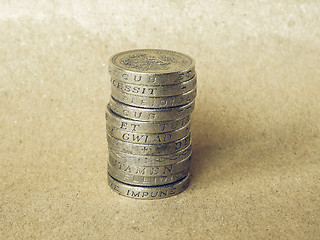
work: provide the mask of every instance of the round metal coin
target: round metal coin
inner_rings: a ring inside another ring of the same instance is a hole
[[[192,58],[184,54],[178,52],[158,49],[137,49],[123,52],[116,54],[110,58],[109,65],[109,71],[110,75],[120,80],[120,81],[143,85],[164,85],[177,84],[190,79],[195,75],[195,63]]]
[[[190,157],[192,153],[192,147],[190,143],[187,147],[179,151],[170,154],[160,155],[142,155],[130,154],[125,152],[121,152],[115,149],[110,149],[109,147],[109,155],[113,158],[119,161],[123,162],[127,164],[133,164],[137,166],[160,166],[164,165],[173,164],[181,161],[186,158]]]
[[[108,183],[110,188],[119,194],[127,197],[139,199],[144,199],[148,200],[159,199],[167,198],[178,194],[187,189],[190,183],[190,173],[185,178],[176,182],[169,184],[161,186],[147,187],[135,186],[126,184],[118,181],[113,178],[108,174]]]
[[[180,139],[173,142],[168,143],[154,144],[148,144],[132,143],[119,140],[109,135],[107,135],[108,145],[110,149],[114,149],[123,152],[131,154],[142,155],[163,155],[173,153],[183,149],[191,144],[191,134],[188,134],[188,135]]]
[[[136,143],[151,144],[169,143],[177,140],[180,139],[189,134],[190,130],[190,128],[189,124],[188,124],[181,128],[173,131],[162,133],[144,133],[130,132],[117,128],[112,127],[107,124],[107,134],[108,134],[113,137],[126,142]]]
[[[196,95],[196,89],[194,89],[188,92],[179,95],[163,97],[157,97],[139,96],[122,92],[113,89],[112,93],[112,97],[120,102],[134,107],[151,108],[166,108],[180,106],[187,104],[191,102],[195,99]]]
[[[192,113],[195,106],[195,102],[193,101],[186,105],[177,107],[158,109],[153,109],[134,107],[121,103],[111,97],[109,104],[110,109],[115,113],[125,118],[133,120],[146,121],[166,121],[179,119],[184,118]]]
[[[144,176],[133,174],[126,173],[117,169],[112,167],[109,165],[108,169],[108,173],[115,179],[124,183],[140,186],[155,186],[169,184],[180,180],[187,176],[189,172],[189,168],[186,168],[179,172],[174,173],[170,174],[155,176]]]
[[[185,169],[190,167],[191,157],[191,156],[179,162],[173,164],[158,166],[141,166],[133,164],[129,164],[125,161],[116,159],[111,156],[109,156],[109,166],[125,173],[137,175],[142,176],[162,176],[164,175],[171,174],[182,171]]]
[[[121,81],[115,78],[110,78],[110,82],[111,84],[112,90],[117,90],[126,93],[140,96],[153,97],[157,97],[172,96],[179,95],[192,90],[196,88],[196,82],[197,84],[196,76],[193,77],[193,78],[187,81],[178,84],[170,85],[148,86],[144,85],[132,84]]]

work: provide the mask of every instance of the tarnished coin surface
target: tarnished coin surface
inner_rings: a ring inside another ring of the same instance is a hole
[[[144,133],[130,132],[123,130],[119,128],[115,128],[107,124],[107,134],[108,134],[113,137],[126,142],[137,143],[150,144],[154,144],[167,143],[175,141],[184,137],[189,134],[190,130],[190,128],[189,124],[188,124],[181,128],[173,131],[162,133]]]
[[[150,86],[134,84],[127,83],[111,77],[110,80],[112,90],[116,90],[127,93],[140,96],[161,97],[168,96],[172,96],[179,95],[192,90],[196,88],[196,82],[197,84],[196,76],[195,76],[191,79],[186,81],[179,84],[169,85]]]
[[[116,180],[108,174],[108,183],[111,189],[121,195],[132,198],[150,200],[167,198],[178,194],[187,189],[190,183],[190,173],[184,178],[176,182],[169,184],[160,186],[146,187],[129,185]]]
[[[138,166],[160,166],[164,165],[173,164],[181,161],[186,158],[190,157],[192,153],[192,147],[190,143],[186,148],[170,154],[160,155],[144,155],[130,154],[126,152],[122,152],[118,150],[114,149],[109,149],[109,155],[113,158],[123,162],[127,164],[134,164]]]
[[[149,108],[155,108],[153,109],[162,108],[167,108],[185,105],[191,102],[195,99],[196,95],[196,89],[194,89],[190,91],[179,95],[162,97],[137,96],[137,95],[130,94],[118,91],[113,89],[112,92],[112,97],[120,102],[134,107]]]
[[[143,85],[168,85],[181,83],[192,78],[195,74],[195,63],[192,58],[184,54],[169,50],[153,49],[138,49],[118,53],[110,58],[109,65],[109,71],[110,75],[121,81],[131,83]]]
[[[122,117],[111,111],[109,106],[107,106],[106,112],[106,116],[107,124],[113,127],[118,128],[125,131],[129,132],[146,133],[144,132],[153,133],[160,133],[173,131],[183,127],[188,124],[189,124],[190,120],[190,115],[187,115],[186,117],[178,119],[166,121],[142,121],[132,120]]]

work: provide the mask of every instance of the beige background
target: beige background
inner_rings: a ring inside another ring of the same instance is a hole
[[[237,239],[320,239],[320,130],[320,3],[316,1],[168,1],[27,1],[0,1],[0,125],[1,131],[0,160],[0,239]],[[166,200],[150,201],[134,200],[119,196],[108,188],[106,178],[107,146],[105,138],[104,110],[110,94],[107,69],[108,58],[115,53],[132,48],[162,48],[185,52],[196,59],[198,75],[198,93],[196,110],[193,114],[193,145],[192,184],[184,193]]]

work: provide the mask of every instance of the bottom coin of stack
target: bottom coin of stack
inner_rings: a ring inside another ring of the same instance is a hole
[[[117,114],[113,107],[115,103],[123,108],[128,106],[113,99],[107,107],[106,115],[107,123],[107,137],[109,149],[108,176],[109,185],[113,190],[122,195],[133,198],[146,199],[159,199],[169,197],[177,194],[183,191],[188,187],[190,180],[190,176],[189,172],[191,159],[190,114],[183,115],[178,119],[162,121],[141,121],[126,118]]]

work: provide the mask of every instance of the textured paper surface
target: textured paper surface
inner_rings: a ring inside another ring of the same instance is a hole
[[[320,4],[316,1],[240,1],[172,1],[52,1],[11,1],[0,3],[0,119],[1,123],[0,166],[0,239],[210,239],[318,239],[320,235],[320,153],[319,144],[320,96],[320,22],[319,18]],[[165,200],[149,201],[132,200],[118,195],[108,188],[106,178],[107,154],[104,112],[110,93],[107,69],[108,58],[114,53],[135,48],[164,48],[189,54],[196,60],[198,76],[198,96],[192,124],[193,144],[192,183],[186,191],[179,195]]]

